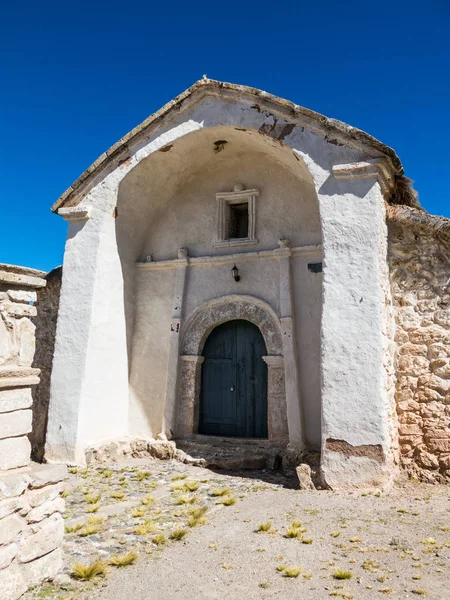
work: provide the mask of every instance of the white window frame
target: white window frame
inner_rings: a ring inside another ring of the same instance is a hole
[[[216,217],[217,226],[216,235],[217,239],[212,246],[217,248],[254,245],[258,243],[256,236],[256,199],[259,195],[259,189],[250,189],[228,192],[220,192],[216,194],[217,210],[217,219]],[[246,202],[248,206],[248,236],[244,238],[228,238],[230,215],[230,206],[236,204],[241,204]]]

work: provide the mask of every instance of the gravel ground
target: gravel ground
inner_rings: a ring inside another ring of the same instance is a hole
[[[390,493],[337,493],[326,491],[299,491],[291,488],[293,481],[272,472],[252,472],[231,475],[169,461],[134,460],[126,463],[71,474],[67,491],[67,527],[83,524],[91,517],[103,518],[96,532],[86,535],[86,526],[66,535],[64,545],[64,573],[57,582],[39,587],[25,595],[26,600],[50,598],[61,600],[132,600],[243,599],[306,598],[316,600],[331,597],[359,600],[376,599],[385,595],[400,599],[425,597],[431,600],[450,600],[450,489],[445,486],[428,486],[409,482],[395,486]],[[136,564],[122,568],[109,567],[106,577],[83,583],[68,578],[75,562],[89,563],[100,558],[107,562],[111,555],[135,549],[139,554]],[[204,515],[189,525],[192,509],[206,507]],[[181,528],[188,533],[180,540],[170,540],[170,533]],[[162,545],[155,544],[161,532],[166,538]],[[268,531],[256,532],[262,523]]]

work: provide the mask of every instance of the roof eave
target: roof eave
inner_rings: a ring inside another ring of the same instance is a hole
[[[321,114],[256,88],[203,78],[151,115],[119,140],[92,163],[60,197],[53,205],[51,210],[56,213],[59,208],[68,204],[80,187],[86,186],[89,179],[100,173],[119,156],[128,151],[128,144],[144,130],[155,126],[172,112],[180,108],[183,103],[198,91],[209,92],[228,91],[257,100],[259,98],[265,102],[273,105],[275,109],[291,112],[293,118],[302,116],[318,124],[321,129],[372,148],[390,160],[395,172],[399,174],[403,174],[403,168],[400,160],[394,150],[367,133],[337,120],[329,118]]]

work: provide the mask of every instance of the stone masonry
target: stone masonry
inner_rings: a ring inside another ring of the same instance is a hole
[[[62,515],[65,502],[59,495],[61,483],[67,473],[64,465],[38,465],[30,462],[30,444],[27,435],[31,431],[32,417],[32,400],[31,387],[39,382],[39,369],[32,367],[35,349],[35,327],[31,320],[36,314],[36,289],[45,287],[44,273],[30,269],[0,264],[0,587],[2,600],[14,600],[20,597],[28,588],[56,574],[61,564],[60,547],[64,531]]]
[[[390,226],[390,259],[392,291],[396,312],[397,372],[396,401],[399,424],[400,460],[403,468],[422,481],[439,483],[450,482],[450,239],[446,236],[423,226],[414,226],[392,222]]]

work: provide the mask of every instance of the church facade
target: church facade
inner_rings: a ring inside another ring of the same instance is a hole
[[[446,480],[450,475],[450,338],[449,287],[450,221],[425,214],[411,190],[396,153],[366,133],[253,88],[202,79],[137,127],[101,156],[60,198],[52,209],[70,223],[65,251],[51,386],[46,451],[48,461],[83,462],[86,447],[119,439],[150,439],[158,436],[176,440],[202,436],[261,439],[269,446],[320,450],[323,483],[331,487],[388,486],[400,462],[409,469],[430,472],[430,480]]]

